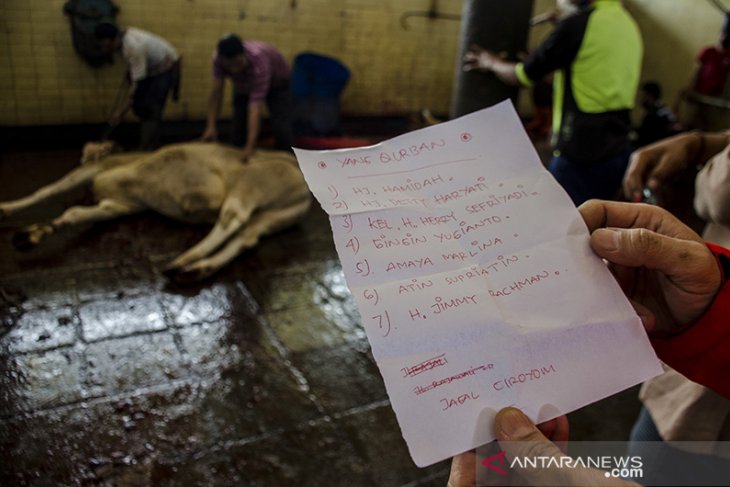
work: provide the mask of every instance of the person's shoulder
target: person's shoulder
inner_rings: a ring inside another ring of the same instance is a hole
[[[286,62],[283,54],[273,45],[260,41],[249,41],[253,44],[247,44],[246,50],[248,56],[259,64],[264,65],[275,65],[281,62]]]
[[[250,39],[246,39],[244,42],[244,48],[245,56],[250,60],[257,60],[261,58],[264,52],[264,47],[262,47],[266,44],[261,41]]]
[[[258,55],[274,52],[278,53],[279,51],[275,46],[266,42],[258,40],[246,40],[244,43],[246,50]]]
[[[698,57],[700,60],[705,59],[709,57],[716,56],[719,52],[716,47],[717,46],[711,45],[710,46],[706,46],[699,51]]]
[[[265,42],[260,40],[252,39],[246,39],[244,42],[244,46],[247,51],[252,51],[259,52],[264,49],[265,49],[270,45]]]
[[[143,30],[133,27],[126,27],[123,32],[122,37],[122,54],[129,55],[134,52],[142,49],[144,34]]]
[[[563,18],[556,23],[554,30],[555,33],[567,33],[574,32],[576,33],[584,31],[590,17],[593,12],[593,9],[585,8],[577,11]]]
[[[581,9],[577,11],[560,19],[555,26],[557,28],[574,25],[585,22],[590,16],[593,10],[589,9]]]
[[[148,31],[139,28],[133,27],[127,27],[124,32],[123,42],[125,41],[131,45],[138,46],[155,39],[161,39],[160,37]]]
[[[151,32],[138,28],[129,26],[124,29],[124,34],[125,38],[128,37],[131,39],[140,39],[140,38],[152,36]]]

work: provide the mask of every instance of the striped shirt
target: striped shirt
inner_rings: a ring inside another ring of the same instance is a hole
[[[235,73],[228,73],[221,64],[221,59],[215,51],[213,55],[213,65],[212,74],[214,79],[219,80],[230,77],[233,83],[236,94],[248,94],[250,103],[264,100],[271,89],[285,86],[291,78],[291,70],[283,55],[274,47],[261,41],[251,40],[244,41],[245,53],[248,64],[245,70]]]

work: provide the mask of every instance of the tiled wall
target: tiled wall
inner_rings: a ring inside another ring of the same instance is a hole
[[[121,9],[119,23],[149,30],[169,39],[184,56],[183,88],[180,102],[169,106],[166,117],[180,120],[204,118],[210,81],[210,57],[217,38],[225,32],[237,32],[245,38],[261,39],[279,47],[290,60],[301,51],[314,51],[340,58],[354,73],[343,97],[343,110],[350,114],[385,114],[413,112],[427,106],[437,113],[448,113],[454,74],[460,22],[412,17],[404,30],[400,16],[409,11],[427,11],[433,0],[115,0]],[[122,78],[123,62],[100,69],[89,68],[73,51],[68,20],[61,11],[65,0],[0,0],[0,125],[24,125],[99,122],[107,118]],[[692,74],[696,52],[703,46],[715,42],[723,17],[707,3],[694,0],[625,0],[626,5],[638,21],[646,45],[643,78],[660,80],[670,102]],[[442,0],[435,2],[441,13],[461,14],[461,0]],[[530,42],[533,46],[550,31],[546,25],[533,29]],[[535,0],[536,13],[552,8],[555,0]],[[529,97],[523,96],[520,109],[529,113]],[[228,103],[224,103],[224,116],[228,114]]]
[[[290,61],[298,52],[313,51],[337,57],[351,68],[353,75],[343,97],[343,109],[350,114],[375,114],[404,113],[428,106],[436,113],[448,112],[454,73],[459,21],[410,19],[407,30],[400,25],[401,15],[408,11],[424,11],[431,5],[429,0],[210,0],[114,0],[121,10],[118,19],[120,23],[145,29],[167,38],[183,54],[183,83],[180,103],[168,105],[167,117],[171,119],[201,119],[205,117],[208,91],[210,87],[210,59],[217,39],[224,33],[237,32],[244,38],[260,39],[276,45]],[[87,66],[72,48],[69,22],[62,12],[64,0],[1,0],[0,5],[0,125],[62,124],[104,121],[109,114],[123,74],[123,62],[97,70]],[[440,12],[461,14],[460,0],[437,1]],[[229,103],[224,103],[226,116]]]

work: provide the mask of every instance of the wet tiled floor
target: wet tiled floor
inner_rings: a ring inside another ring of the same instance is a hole
[[[186,226],[153,214],[133,216],[60,237],[29,254],[18,254],[10,245],[11,228],[0,229],[0,485],[235,485],[366,486],[446,485],[448,461],[423,470],[414,466],[405,447],[336,256],[327,217],[315,206],[300,224],[266,239],[213,277],[195,286],[172,286],[157,272],[165,263],[206,234],[207,228]],[[78,151],[5,154],[0,161],[0,200],[13,199],[61,176],[77,163]],[[574,439],[624,439],[637,410],[635,389],[571,414]],[[34,219],[47,217],[60,210],[60,202],[30,216]]]

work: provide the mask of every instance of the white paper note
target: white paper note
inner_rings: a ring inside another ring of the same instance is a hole
[[[439,125],[418,130],[371,147],[320,152],[296,149],[296,155],[311,190],[329,216],[346,280],[356,300],[373,351],[405,439],[416,465],[426,466],[495,439],[492,421],[498,409],[515,405],[537,422],[548,420],[630,387],[662,372],[639,319],[602,261],[590,251],[587,228],[568,196],[543,167],[511,104],[507,102]]]

